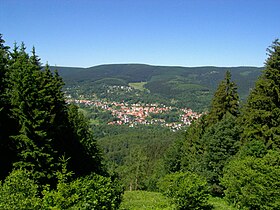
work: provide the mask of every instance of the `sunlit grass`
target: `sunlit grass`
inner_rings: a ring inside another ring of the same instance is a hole
[[[124,194],[124,198],[120,208],[122,210],[175,210],[174,206],[169,202],[169,200],[160,193],[155,192],[139,191],[126,191]]]
[[[148,90],[143,86],[148,83],[146,82],[139,82],[135,83],[129,83],[129,87],[130,86],[141,91]]]
[[[126,191],[124,194],[123,202],[121,203],[120,210],[176,210],[175,205],[170,203],[169,199],[165,197],[160,193],[156,192],[140,191]],[[209,202],[213,207],[213,210],[235,210],[237,209],[232,206],[231,206],[223,199],[222,198],[210,197]]]
[[[210,197],[209,202],[214,208],[212,209],[215,210],[238,210],[232,206],[229,205],[224,199],[215,197]]]

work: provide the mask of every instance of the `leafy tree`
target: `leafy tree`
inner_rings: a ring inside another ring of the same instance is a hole
[[[255,139],[264,142],[267,148],[280,148],[280,44],[279,40],[275,40],[272,44],[267,50],[268,54],[268,57],[265,63],[265,69],[263,73],[256,83],[255,88],[251,92],[248,98],[247,103],[244,108],[243,112],[242,123],[243,129],[244,127],[243,141],[250,141]]]
[[[226,188],[225,193],[227,199],[237,207],[241,209],[275,209],[275,210],[280,208],[280,191],[279,193],[280,181],[279,179],[280,175],[280,155],[279,151],[274,151],[270,150],[264,157],[260,158],[256,158],[252,156],[248,156],[243,158],[242,159],[238,158],[230,162],[228,166],[226,167],[224,176],[221,181]]]
[[[211,124],[215,123],[221,120],[226,113],[229,113],[233,115],[233,116],[237,116],[239,112],[239,97],[237,91],[237,87],[235,83],[231,81],[231,73],[227,70],[224,80],[222,80],[217,89],[212,100],[211,107],[208,117],[208,123]]]
[[[202,177],[194,173],[188,172],[185,173],[181,172],[175,172],[177,173],[170,174],[164,177],[159,183],[159,187],[163,193],[163,194],[172,199],[178,209],[186,210],[190,209],[211,209],[211,207],[208,203],[209,190],[207,185],[207,181]]]

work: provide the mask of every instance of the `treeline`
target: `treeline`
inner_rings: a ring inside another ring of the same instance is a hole
[[[224,79],[219,85],[212,101],[209,113],[190,126],[186,133],[185,138],[174,143],[167,152],[164,163],[169,174],[159,181],[159,188],[166,195],[172,198],[178,209],[210,209],[211,207],[208,202],[209,195],[223,197],[238,209],[280,209],[280,193],[279,189],[280,177],[280,66],[280,43],[277,39],[268,50],[268,57],[265,63],[265,69],[257,81],[245,104],[241,106],[237,92],[237,86],[231,79],[231,73],[227,72]]]
[[[16,43],[11,51],[0,35],[0,169],[0,209],[66,209],[70,208],[83,209],[117,209],[120,203],[123,190],[116,177],[109,174],[103,163],[103,158],[90,129],[89,123],[76,106],[66,104],[62,88],[64,84],[57,72],[52,73],[48,65],[43,68],[34,48],[29,56],[23,43],[20,48]]]
[[[132,191],[133,190],[137,190],[158,191],[157,181],[166,174],[163,162],[165,153],[172,143],[184,136],[183,132],[172,132],[167,128],[163,128],[159,126],[138,126],[134,128],[129,128],[126,126],[115,126],[111,128],[111,132],[105,136],[97,140],[103,149],[106,156],[108,167],[119,174],[120,179],[126,190]],[[112,130],[114,127],[120,130]]]

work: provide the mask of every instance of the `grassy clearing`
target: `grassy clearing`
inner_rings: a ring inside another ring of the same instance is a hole
[[[123,210],[175,210],[174,206],[170,204],[169,200],[160,193],[155,192],[139,191],[126,191],[124,194],[124,198],[122,203],[121,204],[120,209]]]
[[[232,206],[229,205],[224,199],[215,197],[210,197],[209,202],[214,207],[213,210],[238,210]]]
[[[123,202],[121,203],[120,210],[176,210],[175,206],[171,204],[169,200],[160,193],[156,192],[140,191],[126,191],[124,194]],[[237,209],[231,206],[224,200],[222,198],[210,197],[209,202],[213,207],[213,210],[237,210]]]
[[[146,82],[138,82],[136,83],[129,83],[129,87],[130,86],[141,91],[147,90],[148,89],[144,88],[144,85],[148,83]]]

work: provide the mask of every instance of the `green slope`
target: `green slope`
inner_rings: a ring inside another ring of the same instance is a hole
[[[108,65],[103,65],[86,68],[56,67],[51,68],[56,68],[68,86],[76,84],[90,92],[97,90],[100,92],[113,85],[120,85],[129,86],[129,84],[145,82],[145,85],[141,87],[148,90],[147,93],[151,94],[155,98],[161,98],[162,101],[177,101],[177,106],[182,106],[184,105],[198,110],[202,110],[208,107],[214,92],[218,84],[223,78],[227,70],[230,70],[232,74],[232,79],[237,83],[239,92],[241,99],[245,99],[257,78],[261,73],[262,68],[258,67],[185,67],[163,66],[155,66],[140,64],[112,64]]]

